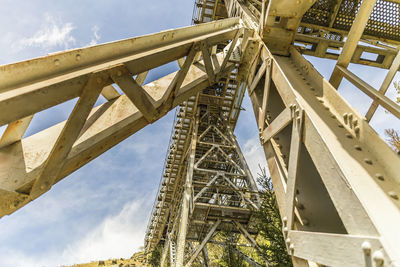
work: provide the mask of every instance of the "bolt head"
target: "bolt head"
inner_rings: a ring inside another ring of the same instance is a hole
[[[372,160],[368,159],[369,158],[365,158],[364,161],[366,163],[370,165],[374,164],[373,163]]]
[[[364,241],[361,246],[361,247],[365,254],[370,255],[371,251],[371,246],[370,242],[366,241]]]
[[[345,113],[343,114],[343,118],[345,122],[346,123],[347,123],[348,115],[349,114]]]
[[[384,181],[384,178],[382,174],[378,173],[375,174],[377,175],[375,175],[377,179],[382,180],[380,181]]]
[[[375,262],[377,266],[382,266],[384,262],[384,257],[382,252],[380,251],[375,251],[372,256],[372,257]]]
[[[389,196],[394,199],[398,200],[399,198],[397,194],[395,193],[397,192],[391,191],[387,193],[389,194]]]

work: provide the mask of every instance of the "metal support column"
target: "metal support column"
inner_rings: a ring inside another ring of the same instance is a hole
[[[177,243],[177,250],[176,267],[182,267],[184,260],[184,252],[185,248],[186,238],[187,229],[189,221],[189,216],[190,204],[192,201],[192,190],[193,192],[192,184],[194,163],[196,150],[198,121],[198,116],[196,116],[196,120],[194,124],[192,137],[190,149],[190,153],[186,177],[185,187],[183,196],[182,201],[182,205],[181,220],[179,225]]]

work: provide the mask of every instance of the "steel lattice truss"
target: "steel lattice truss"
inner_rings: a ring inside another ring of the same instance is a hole
[[[399,119],[400,107],[385,95],[400,65],[400,0],[196,0],[193,21],[198,25],[86,48],[77,49],[0,67],[0,126],[8,125],[0,140],[0,216],[10,214],[50,189],[52,185],[177,106],[175,121],[165,166],[146,235],[146,249],[150,250],[159,244],[163,245],[163,264],[168,258],[173,266],[190,266],[195,260],[208,267],[207,243],[219,243],[213,238],[219,230],[228,229],[235,235],[241,234],[257,249],[254,213],[259,204],[256,186],[233,133],[246,89],[251,99],[262,144],[274,186],[283,223],[287,248],[297,266],[400,266],[400,210],[400,158],[368,124],[380,105]],[[26,138],[22,138],[34,114],[74,98],[78,100],[68,120]],[[344,78],[374,100],[366,115],[361,114],[347,103],[337,90]],[[347,69],[350,63],[389,69],[378,91]],[[302,55],[309,55],[336,60],[336,66],[328,82]],[[179,64],[180,70],[143,86],[147,71],[176,60]],[[93,106],[100,95],[109,101],[99,106]],[[246,261],[255,267],[259,264],[247,256]],[[375,59],[366,58],[364,53],[375,54]]]

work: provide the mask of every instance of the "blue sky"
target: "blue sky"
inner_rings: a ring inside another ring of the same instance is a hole
[[[144,233],[159,183],[169,140],[174,114],[173,110],[165,117],[137,133],[54,186],[51,191],[11,215],[0,219],[0,266],[54,266],[85,262],[98,259],[129,257],[143,245]],[[184,26],[190,25],[194,1],[190,0],[150,1],[106,0],[78,1],[22,0],[18,1],[0,0],[3,12],[0,18],[1,49],[0,60],[1,65],[48,54],[57,51],[107,42]],[[252,171],[255,176],[258,164],[266,165],[258,139],[256,125],[249,99],[246,95],[242,106],[247,110],[242,112],[236,130],[236,134]],[[29,135],[67,118],[74,100],[37,115],[26,133]],[[344,81],[340,89],[348,101],[365,113],[370,101],[367,97],[353,89],[353,87]],[[362,67],[352,66],[350,68],[378,89],[386,71]],[[380,110],[372,122],[381,134],[389,121],[394,128],[400,129],[398,121],[392,120],[388,114]],[[334,65],[333,61],[309,58],[325,77],[329,77]],[[150,73],[148,80],[156,79],[175,69],[176,65],[170,65]],[[394,97],[394,91],[392,87],[387,96]]]
[[[0,266],[58,266],[100,259],[129,257],[143,245],[144,234],[161,175],[174,116],[173,110],[165,117],[134,135],[54,186],[51,191],[11,215],[0,219]],[[63,1],[1,1],[4,15],[0,17],[0,33],[3,37],[0,41],[0,65],[40,56],[57,51],[107,42],[184,26],[190,25],[193,6],[193,1]],[[244,102],[248,110],[242,114],[237,130],[239,140],[252,168],[257,171],[257,163],[265,164],[261,149],[258,145],[257,130],[248,98]],[[75,101],[70,101],[36,115],[27,132],[30,135],[66,119]],[[174,70],[177,65],[170,65],[150,73],[148,80],[156,79]],[[247,121],[251,121],[253,127],[248,127]]]

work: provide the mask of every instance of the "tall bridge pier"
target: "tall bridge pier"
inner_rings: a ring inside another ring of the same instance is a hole
[[[0,140],[0,216],[8,215],[49,191],[53,185],[123,140],[176,108],[176,117],[163,173],[145,239],[147,252],[159,245],[163,245],[162,262],[169,260],[173,266],[190,266],[196,261],[208,266],[207,243],[218,242],[212,238],[220,231],[229,231],[236,235],[242,235],[254,248],[259,249],[254,238],[257,233],[254,212],[260,204],[255,183],[234,135],[234,131],[246,90],[250,98],[280,210],[286,244],[295,266],[400,266],[400,170],[400,158],[374,130],[370,124],[380,106],[396,119],[400,119],[400,106],[385,95],[400,66],[400,1],[393,0],[196,0],[193,21],[196,25],[85,48],[70,50],[31,60],[0,66],[0,126],[8,125]],[[25,132],[35,114],[75,98],[79,99],[68,119],[25,138]],[[337,90],[344,79],[371,99],[368,110],[362,113],[350,105]],[[383,83],[377,89],[361,79],[353,69],[349,69],[350,64],[387,69]],[[311,56],[335,60],[335,66],[329,80],[325,79],[305,56]],[[153,69],[174,61],[178,62],[179,70],[145,85],[146,74]],[[99,96],[107,100],[104,104],[94,106]],[[253,266],[259,264],[246,257]]]

